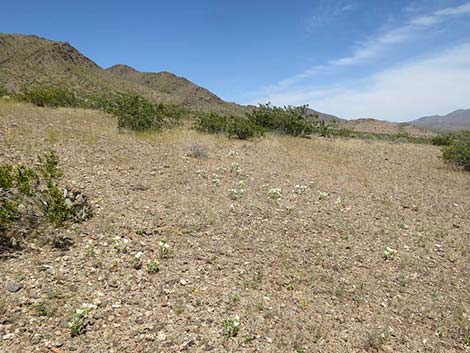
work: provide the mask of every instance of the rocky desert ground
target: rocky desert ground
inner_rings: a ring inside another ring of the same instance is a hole
[[[2,249],[0,261],[0,352],[324,352],[470,352],[470,175],[442,162],[440,149],[435,146],[321,138],[306,139],[272,135],[259,140],[241,141],[198,133],[185,126],[157,133],[120,132],[113,117],[94,111],[38,108],[20,103],[0,102],[0,163],[36,163],[37,155],[52,149],[58,153],[65,173],[60,182],[81,191],[91,202],[94,214],[89,220],[57,229],[50,227],[26,238],[21,249]],[[91,306],[80,333],[72,337],[68,321],[85,302]],[[159,262],[159,272],[147,271],[148,260]],[[142,267],[134,260],[140,251]]]

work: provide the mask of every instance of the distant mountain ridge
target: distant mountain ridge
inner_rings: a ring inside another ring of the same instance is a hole
[[[380,134],[398,134],[402,133],[418,137],[423,137],[430,136],[434,135],[434,133],[424,128],[415,126],[409,123],[399,123],[380,120],[368,118],[360,118],[341,122],[340,126],[347,129],[364,132]]]
[[[470,130],[470,109],[460,109],[445,115],[438,115],[423,117],[416,120],[410,122],[410,124],[433,131],[440,132],[453,132],[463,130]]]

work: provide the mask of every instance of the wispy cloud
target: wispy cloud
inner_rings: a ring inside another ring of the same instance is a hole
[[[331,60],[326,65],[316,66],[311,68],[299,74],[281,81],[275,85],[268,88],[271,90],[281,89],[295,84],[325,70],[340,66],[350,66],[359,64],[378,56],[391,46],[406,42],[419,32],[453,17],[466,15],[470,14],[470,3],[459,6],[447,8],[423,15],[414,17],[405,22],[403,25],[380,34],[373,38],[358,44],[352,54],[348,56]]]
[[[316,30],[320,26],[324,26],[336,20],[341,16],[355,9],[355,3],[350,0],[329,0],[325,1],[320,1],[317,6],[315,10],[313,15],[307,17],[303,20],[305,27],[307,31],[312,32]]]
[[[470,80],[470,43],[459,45],[440,54],[408,63],[356,81],[345,87],[304,87],[272,94],[268,100],[278,105],[311,103],[315,109],[347,118],[372,117],[394,121],[404,121],[426,115],[439,113],[443,114],[461,108],[470,108],[470,91],[468,87]]]

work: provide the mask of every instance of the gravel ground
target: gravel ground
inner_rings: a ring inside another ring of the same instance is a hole
[[[52,110],[11,103],[0,103],[0,163],[34,162],[36,155],[52,147],[61,157],[65,174],[61,182],[83,191],[93,203],[94,217],[82,224],[59,229],[46,228],[42,234],[27,239],[23,249],[0,257],[0,352],[437,352],[470,352],[470,175],[442,162],[439,149],[432,146],[349,140],[306,139],[272,136],[250,142],[200,134],[185,128],[154,134],[119,133],[114,118],[91,111],[62,109]],[[66,322],[83,303],[94,304],[81,333],[72,338]],[[223,322],[240,316],[239,332],[233,337],[227,337]],[[58,248],[44,241],[53,238],[69,239],[70,247]],[[149,273],[145,266],[148,260],[159,260],[160,272]],[[142,268],[136,270],[131,262],[137,252],[142,251]],[[129,240],[125,249],[116,250],[115,237]],[[161,257],[161,240],[169,241],[169,256]],[[398,252],[386,258],[383,253],[387,246]],[[207,153],[207,158],[189,155],[200,149]]]

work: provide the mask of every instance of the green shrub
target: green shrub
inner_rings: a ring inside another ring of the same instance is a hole
[[[261,104],[258,108],[247,114],[248,119],[264,129],[277,132],[295,136],[311,134],[317,131],[318,121],[315,121],[316,116],[308,112],[308,106],[292,107],[294,106],[278,107],[273,106],[269,104]]]
[[[23,88],[17,97],[21,100],[27,102],[31,103],[40,107],[79,107],[81,104],[81,99],[72,91],[66,88],[61,87],[49,86],[34,86],[27,88]]]
[[[2,98],[4,96],[10,96],[12,94],[7,88],[0,84],[0,98]]]
[[[449,145],[443,148],[443,156],[444,160],[450,161],[455,163],[459,167],[467,171],[470,171],[470,131],[465,131],[454,135]]]
[[[118,126],[121,128],[126,128],[137,131],[150,130],[157,130],[175,125],[180,117],[180,112],[172,107],[170,108],[163,104],[157,104],[137,95],[132,95],[124,94],[118,96],[113,103],[106,108],[106,111],[117,116],[118,120]]]
[[[247,139],[253,137],[261,136],[265,133],[262,128],[246,117],[230,116],[221,115],[216,113],[210,113],[208,114],[200,114],[194,124],[194,128],[199,131],[213,134],[218,133],[225,134],[226,136],[241,139]]]
[[[31,232],[43,220],[56,226],[61,226],[67,221],[80,222],[92,214],[86,198],[81,193],[72,191],[65,188],[61,190],[57,184],[57,178],[62,175],[62,170],[58,167],[59,159],[53,151],[38,159],[41,163],[37,166],[11,165],[0,165],[0,240],[8,245],[13,245],[19,241],[18,237]]]
[[[28,88],[24,88],[17,96],[20,100],[34,104],[41,107],[79,107],[83,108],[101,110],[114,115],[118,118],[118,127],[139,131],[148,130],[158,130],[176,125],[186,111],[179,107],[167,104],[156,103],[136,94],[120,93],[113,93],[80,94],[66,88],[51,86],[33,86]]]
[[[442,134],[434,136],[431,139],[431,143],[436,146],[449,146],[454,138],[454,134],[449,134]]]
[[[172,105],[152,102],[139,95],[122,93],[113,93],[109,94],[98,94],[89,96],[81,102],[81,107],[101,110],[116,116],[118,119],[118,127],[137,131],[154,130],[158,130],[171,127],[177,125],[185,112],[182,108]]]

